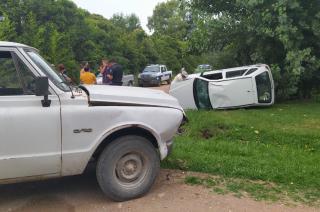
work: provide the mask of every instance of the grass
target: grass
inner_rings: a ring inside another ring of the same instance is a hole
[[[286,104],[279,104],[269,108],[246,109],[221,111],[191,111],[187,112],[190,122],[185,126],[185,134],[176,138],[173,154],[162,164],[166,168],[171,168],[215,174],[225,178],[255,181],[259,180],[270,183],[274,183],[285,192],[292,195],[292,199],[311,203],[318,202],[320,198],[320,104],[309,102],[295,102]],[[229,182],[225,185],[229,191],[243,190],[250,193],[250,186],[242,181],[248,187],[242,187],[234,182]],[[255,190],[264,190],[261,186],[252,186],[251,193]]]

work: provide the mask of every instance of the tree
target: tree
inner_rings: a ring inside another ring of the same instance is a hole
[[[113,15],[112,19],[111,17],[111,22],[116,26],[121,28],[129,32],[132,32],[139,29],[143,29],[141,28],[141,24],[139,18],[134,14],[133,14],[126,16],[122,14],[116,14],[118,15]]]
[[[318,62],[320,57],[319,44],[320,3],[315,0],[284,0],[280,1],[274,0],[250,0],[238,1],[234,0],[230,1],[192,0],[191,3],[194,10],[198,13],[202,14],[202,20],[198,28],[194,31],[192,39],[192,45],[194,49],[200,47],[201,50],[212,51],[222,55],[226,54],[235,60],[221,65],[244,65],[254,63],[265,63],[269,64],[273,67],[277,88],[276,86],[277,96],[281,99],[286,99],[298,94],[309,93],[314,89],[316,85],[311,79],[317,74],[320,67]],[[202,39],[201,35],[209,36],[205,39]]]
[[[166,2],[158,4],[155,8],[152,16],[148,18],[148,28],[153,31],[155,35],[166,35],[181,40],[186,40],[190,29],[192,25],[191,18],[190,14],[186,8],[184,1],[171,0]]]
[[[13,40],[16,36],[15,29],[13,23],[9,20],[8,16],[5,15],[7,14],[4,14],[0,17],[3,17],[3,19],[4,20],[0,21],[0,40],[4,40],[8,41]]]

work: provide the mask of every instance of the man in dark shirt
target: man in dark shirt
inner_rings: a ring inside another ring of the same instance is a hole
[[[116,63],[115,60],[111,60],[110,62],[111,62],[110,72],[111,78],[111,85],[116,86],[122,86],[123,82],[122,83],[123,75],[123,70],[122,66]]]

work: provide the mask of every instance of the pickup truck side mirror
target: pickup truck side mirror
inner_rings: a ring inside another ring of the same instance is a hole
[[[51,103],[51,100],[48,99],[49,89],[49,82],[47,77],[37,77],[35,80],[36,89],[35,90],[36,96],[44,96],[44,98],[41,102],[43,107],[50,107]]]

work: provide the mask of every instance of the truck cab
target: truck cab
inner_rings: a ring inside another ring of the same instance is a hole
[[[139,88],[104,86],[100,85],[72,87],[58,74],[52,68],[40,55],[36,49],[22,44],[6,42],[0,42],[0,183],[12,183],[33,180],[82,174],[90,160],[96,164],[97,179],[102,190],[110,198],[117,201],[124,201],[142,196],[150,189],[159,171],[160,161],[166,157],[170,151],[174,136],[184,116],[183,110],[176,99],[160,91]]]
[[[159,86],[163,83],[161,82],[167,82],[167,84],[170,84],[171,82],[172,75],[172,71],[169,71],[165,65],[161,65],[157,64],[158,65],[150,65],[145,68],[141,74],[139,74],[138,78],[138,82],[140,87],[149,86],[155,86],[153,85]]]

